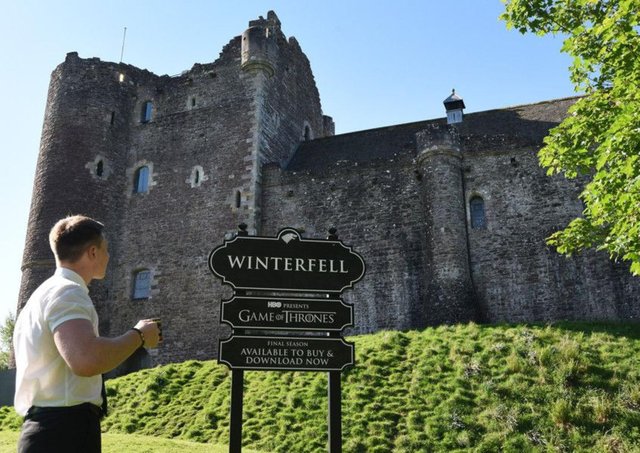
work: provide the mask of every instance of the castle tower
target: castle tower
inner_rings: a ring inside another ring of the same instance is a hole
[[[118,64],[103,65],[96,59],[83,60],[73,51],[53,72],[50,83],[39,155],[38,159],[22,266],[23,274],[18,307],[22,307],[35,288],[53,273],[55,265],[48,243],[48,233],[55,222],[66,215],[85,214],[106,223],[111,231],[117,231],[121,216],[122,192],[118,190],[118,182],[122,180],[124,173],[123,160],[127,147],[131,97],[126,83],[120,81],[120,72]],[[106,287],[102,283],[92,285],[94,299],[101,300]],[[108,236],[112,252],[119,247],[118,235]]]
[[[241,55],[241,68],[245,71],[257,72],[262,71],[270,77],[274,75],[275,71],[275,61],[278,48],[276,43],[281,24],[277,16],[273,11],[269,11],[266,20],[261,15],[258,20],[250,21],[248,29],[242,34]]]
[[[241,53],[241,67],[244,79],[252,86],[255,109],[252,113],[251,163],[252,171],[250,178],[247,202],[250,215],[246,220],[251,234],[261,233],[262,215],[261,205],[262,191],[262,169],[265,164],[277,164],[280,168],[284,168],[302,141],[334,134],[335,127],[331,118],[322,114],[319,95],[308,60],[302,51],[296,39],[291,36],[288,40],[281,30],[281,24],[275,12],[269,11],[266,19],[262,17],[249,23],[249,28],[242,34]]]
[[[273,77],[276,71],[276,63],[278,55],[277,39],[282,33],[280,29],[280,22],[276,15],[273,11],[269,11],[266,20],[261,15],[258,20],[249,21],[249,27],[242,33],[241,50],[241,69],[245,78],[249,78],[254,94],[256,108],[253,112],[251,146],[251,171],[247,182],[249,186],[245,192],[245,201],[248,205],[248,215],[245,221],[248,225],[251,234],[259,233],[261,221],[261,168],[264,161],[262,139],[264,123],[264,108],[266,101],[269,79]]]
[[[418,158],[418,171],[421,175],[422,192],[426,222],[426,299],[425,306],[427,311],[425,315],[428,324],[465,322],[476,319],[468,251],[464,189],[461,164],[462,156],[457,131],[451,126],[440,126],[436,124],[417,134]]]

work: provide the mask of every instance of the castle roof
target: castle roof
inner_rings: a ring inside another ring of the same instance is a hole
[[[467,114],[463,122],[456,125],[463,144],[463,151],[476,152],[493,150],[497,147],[506,148],[528,146],[540,146],[549,129],[559,124],[565,117],[568,109],[580,97],[571,97],[548,101]],[[415,134],[431,125],[437,124],[446,125],[446,118],[433,119],[349,133],[302,142],[287,167],[287,171],[319,171],[341,161],[363,163],[379,159],[391,159],[400,152],[416,152]]]

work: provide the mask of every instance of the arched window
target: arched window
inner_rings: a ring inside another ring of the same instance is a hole
[[[482,229],[486,228],[486,223],[485,214],[484,203],[483,199],[479,196],[475,196],[470,199],[469,205],[470,209],[471,229]]]
[[[237,191],[236,194],[235,204],[236,208],[240,208],[241,204],[241,192],[239,191]]]
[[[151,287],[151,271],[147,269],[143,269],[136,272],[134,276],[133,294],[132,297],[134,299],[147,299],[150,297]]]
[[[309,126],[307,125],[305,125],[304,134],[304,141],[309,141],[311,138],[311,130]]]
[[[143,166],[137,169],[135,173],[134,182],[134,193],[143,193],[148,191],[149,179],[149,167]]]
[[[101,178],[102,178],[104,174],[104,164],[103,160],[99,160],[96,166],[96,175]]]
[[[152,118],[153,104],[151,101],[147,101],[143,103],[141,113],[141,122],[144,123],[150,122]]]
[[[198,169],[195,170],[194,179],[194,184],[197,185],[200,183],[200,170]]]

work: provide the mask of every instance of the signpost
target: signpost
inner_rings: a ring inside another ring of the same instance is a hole
[[[213,273],[235,289],[270,291],[287,291],[321,293],[339,293],[349,288],[363,277],[365,269],[364,262],[360,256],[337,240],[319,240],[303,239],[295,229],[285,228],[275,237],[261,237],[237,236],[212,251],[209,257],[209,267]]]
[[[351,287],[365,275],[365,265],[363,259],[349,247],[339,242],[333,228],[327,240],[304,239],[295,229],[285,228],[275,237],[249,237],[246,232],[246,225],[240,225],[240,233],[212,251],[209,256],[209,265],[211,272],[235,289],[234,297],[221,303],[220,320],[233,328],[233,334],[229,338],[219,341],[219,361],[232,369],[230,445],[230,453],[241,453],[243,382],[244,370],[326,371],[329,376],[329,453],[341,453],[341,371],[355,364],[354,345],[344,340],[340,335],[343,329],[353,325],[353,307],[338,297],[341,292]],[[299,335],[249,335],[246,330],[291,331]],[[305,297],[289,297],[274,293],[302,293]]]
[[[219,341],[219,361],[234,369],[272,370],[295,371],[341,371],[354,364],[354,345],[341,338],[288,336],[256,336],[234,335],[228,339]]]
[[[249,297],[237,296],[222,302],[220,320],[233,328],[275,330],[332,331],[341,331],[345,328],[353,325],[353,307],[338,299],[325,299],[273,297]]]

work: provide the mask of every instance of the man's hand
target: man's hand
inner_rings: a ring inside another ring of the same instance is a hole
[[[149,348],[153,348],[157,347],[160,341],[161,337],[161,331],[158,324],[156,320],[152,319],[146,319],[144,320],[140,320],[135,326],[135,328],[140,330],[143,333],[145,342],[144,346]]]

